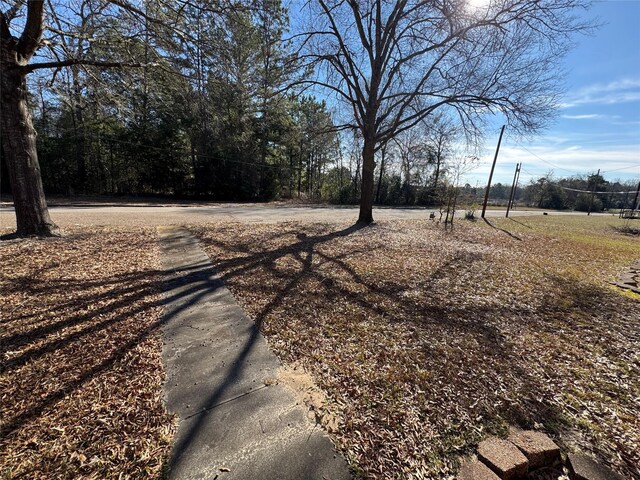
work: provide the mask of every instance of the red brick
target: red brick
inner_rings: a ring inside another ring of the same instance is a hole
[[[500,480],[500,478],[491,470],[477,459],[468,459],[462,463],[461,467],[456,480]]]
[[[480,443],[478,447],[478,455],[479,459],[495,472],[502,480],[510,480],[525,476],[528,470],[528,460],[524,455],[516,446],[509,442],[495,437],[492,437]]]
[[[548,436],[541,432],[510,429],[509,441],[518,447],[527,458],[529,462],[529,470],[546,466],[550,466],[560,459],[560,449]]]
[[[608,468],[599,464],[594,460],[588,456],[577,454],[568,454],[568,464],[571,480],[624,480],[624,477],[614,472]]]

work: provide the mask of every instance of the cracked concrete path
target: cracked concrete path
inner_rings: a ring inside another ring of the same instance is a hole
[[[182,227],[158,227],[161,243],[163,267],[166,273],[164,332],[165,339],[164,356],[167,372],[165,391],[168,410],[178,416],[179,423],[169,464],[169,479],[275,479],[322,479],[341,480],[351,478],[346,462],[320,427],[309,420],[307,409],[288,388],[275,382],[281,362],[271,351],[256,325],[248,318],[219,278],[213,272],[211,262],[191,233]]]

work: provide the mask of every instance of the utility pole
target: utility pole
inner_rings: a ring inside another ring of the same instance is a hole
[[[522,163],[520,163],[520,167],[518,169],[516,180],[516,186],[514,189],[514,193],[512,201],[512,208],[515,208],[514,203],[515,205],[515,196],[517,193],[517,188],[519,183],[519,179],[522,167]]]
[[[600,169],[598,169],[598,170],[594,184],[593,189],[591,196],[590,201],[588,212],[588,217],[590,214],[592,209],[593,201],[597,187],[597,181],[600,173]]]
[[[508,203],[508,205],[505,217],[508,218],[512,203],[514,199],[519,175],[521,166],[521,163],[517,163],[515,171],[514,174],[514,178],[510,195]]]
[[[640,194],[640,183],[639,181],[638,185],[634,200],[633,204],[632,205],[632,218],[634,214],[636,209],[639,208],[640,208],[638,205],[638,198]]]
[[[489,178],[488,183],[486,189],[481,217],[484,218],[487,204],[493,175],[502,139],[505,128],[505,125],[503,125],[500,134],[493,162],[491,169]]]

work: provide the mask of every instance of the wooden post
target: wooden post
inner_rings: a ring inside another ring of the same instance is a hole
[[[640,208],[638,205],[638,198],[640,194],[640,183],[639,181],[638,185],[634,200],[633,204],[632,205],[632,218],[634,214],[636,209],[639,208]]]
[[[481,217],[484,218],[487,204],[493,175],[502,139],[505,127],[503,124],[500,134],[499,139],[496,150],[487,185],[484,199],[482,212]]]
[[[516,186],[514,190],[514,195],[512,201],[512,208],[515,208],[514,203],[515,205],[515,196],[517,193],[517,188],[519,183],[519,179],[522,167],[522,163],[520,163],[520,167],[518,169],[516,180]]]
[[[521,165],[522,164],[518,163],[515,170],[514,175],[514,179],[512,185],[512,187],[509,199],[506,213],[505,217],[508,218],[512,203],[515,196],[515,193],[517,185],[517,179],[520,169]]]
[[[593,201],[597,187],[597,177],[598,177],[600,173],[600,169],[598,169],[598,171],[596,175],[596,181],[594,185],[592,193],[590,198],[590,202],[588,211],[588,215],[589,217],[592,209]]]
[[[629,191],[626,191],[624,197],[622,204],[622,205],[621,209],[620,207],[619,218],[623,218],[623,214],[626,209],[628,198]],[[640,183],[639,186],[640,188]]]

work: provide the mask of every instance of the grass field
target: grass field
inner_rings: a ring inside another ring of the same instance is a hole
[[[174,423],[162,406],[162,384],[164,373],[161,361],[161,341],[158,328],[162,312],[159,295],[158,248],[154,229],[69,228],[64,238],[28,239],[0,243],[0,438],[0,479],[158,478],[168,451]]]
[[[548,431],[567,451],[584,451],[629,477],[640,476],[640,421],[640,302],[609,285],[622,269],[640,257],[640,240],[614,230],[625,224],[616,217],[541,217],[492,220],[492,225],[461,221],[450,231],[429,221],[383,222],[367,228],[301,223],[250,225],[231,223],[194,228],[221,275],[285,362],[304,365],[327,395],[326,415],[339,421],[330,430],[357,473],[366,478],[446,478],[455,474],[460,456],[472,452],[479,441],[489,434],[504,434],[509,424]]]

